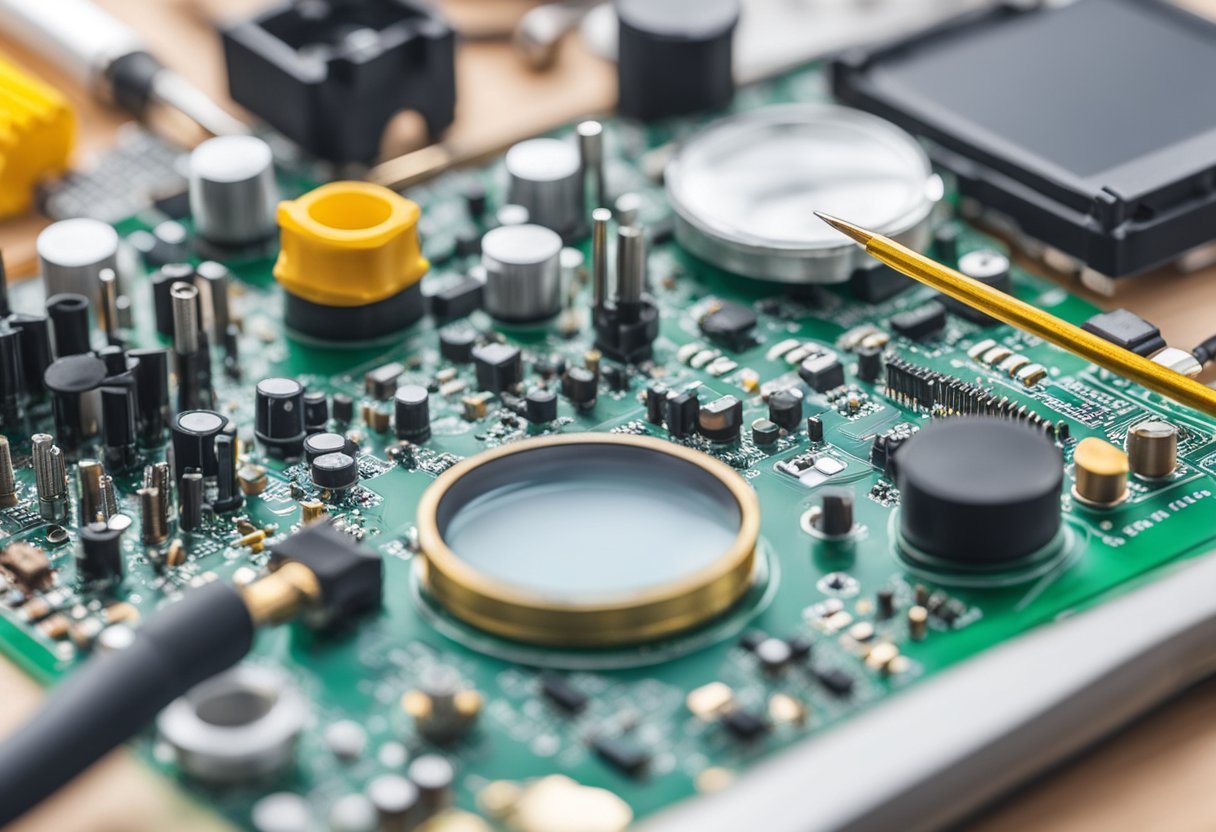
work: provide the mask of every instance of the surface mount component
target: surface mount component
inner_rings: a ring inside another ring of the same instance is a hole
[[[876,113],[931,141],[933,160],[955,174],[962,193],[1020,226],[1022,230],[1104,275],[1116,277],[1144,271],[1214,239],[1216,199],[1208,173],[1216,162],[1216,89],[1206,81],[1216,73],[1216,24],[1160,0],[1081,0],[1058,9],[1043,3],[1022,11],[1010,3],[872,51],[850,53],[834,64],[833,91],[840,101]]]
[[[505,637],[536,644],[589,647],[632,644],[662,638],[709,621],[733,605],[751,584],[760,516],[753,490],[724,464],[698,452],[653,438],[610,434],[567,434],[511,444],[468,459],[443,474],[423,495],[417,512],[424,582],[430,594],[454,615],[473,625]]]
[[[898,450],[897,481],[901,496],[900,533],[905,551],[926,562],[943,561],[951,565],[989,567],[1014,562],[1032,555],[1053,541],[1061,527],[1060,500],[1064,466],[1059,451],[1040,433],[1015,423],[995,418],[962,418],[939,421],[917,432]]]
[[[930,216],[943,191],[941,182],[931,169],[928,158],[913,138],[892,124],[859,111],[829,106],[784,105],[765,108],[719,120],[688,140],[673,156],[665,171],[666,192],[676,214],[676,239],[689,251],[723,269],[752,278],[790,283],[841,283],[866,261],[814,218],[813,211],[835,206],[846,216],[856,215],[916,249],[924,249],[930,241]]]
[[[427,5],[407,0],[361,3],[324,1],[305,3],[283,3],[224,30],[223,41],[230,96],[315,156],[335,162],[370,162],[378,156],[383,132],[390,119],[400,111],[415,110],[422,116],[431,139],[439,136],[453,120],[455,101],[454,62],[454,31]]]

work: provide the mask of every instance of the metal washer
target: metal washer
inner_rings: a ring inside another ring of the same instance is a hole
[[[860,111],[832,105],[780,105],[732,116],[709,125],[679,147],[665,168],[666,193],[675,212],[675,231],[678,242],[693,254],[728,271],[751,278],[795,284],[844,282],[867,261],[863,252],[814,216],[816,210],[835,214],[892,237],[912,247],[923,250],[930,241],[932,213],[943,192],[942,180],[933,172],[927,155],[912,136],[889,122]]]

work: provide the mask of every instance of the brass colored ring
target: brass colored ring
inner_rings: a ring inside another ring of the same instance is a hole
[[[422,583],[433,597],[453,615],[471,625],[500,636],[537,645],[569,647],[611,647],[657,640],[697,626],[723,613],[742,597],[752,582],[760,516],[758,500],[751,486],[728,466],[703,453],[651,437],[617,434],[571,434],[536,438],[500,447],[465,460],[442,474],[424,493],[418,505],[417,523]],[[556,601],[502,582],[481,572],[456,555],[445,542],[439,526],[440,507],[454,485],[477,470],[505,458],[551,447],[612,445],[653,452],[688,463],[713,477],[739,506],[739,529],[728,550],[697,572],[659,586],[584,603]]]

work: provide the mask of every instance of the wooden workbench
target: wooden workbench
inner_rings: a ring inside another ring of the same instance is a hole
[[[984,832],[1064,832],[1216,829],[1216,729],[1216,683],[1203,684],[1062,768],[990,808],[966,827]],[[482,40],[462,46],[458,55],[458,113],[448,139],[464,148],[489,150],[578,117],[610,109],[615,97],[613,70],[573,42],[565,43],[556,70],[539,76],[521,67],[507,43]],[[190,805],[177,791],[122,750],[113,754],[48,803],[11,828],[13,832],[205,832],[230,828],[213,816]],[[262,6],[264,0],[96,0],[139,29],[157,54],[220,100],[225,100],[221,55],[212,22]],[[1099,304],[1128,306],[1158,324],[1171,344],[1188,348],[1216,331],[1216,268],[1187,275],[1167,273],[1124,283],[1113,300],[1089,295]],[[123,117],[103,107],[19,45],[0,40],[0,52],[11,54],[69,95],[80,114],[79,159],[108,144]],[[459,27],[484,32],[506,30],[531,0],[445,0],[442,5]],[[11,665],[0,660],[0,732],[10,730],[36,707],[41,690]],[[0,224],[0,248],[15,273],[29,272],[33,261],[33,239],[44,221],[31,217]],[[1216,16],[1216,0],[1186,0],[1187,5]],[[408,139],[403,137],[391,150],[400,152]]]

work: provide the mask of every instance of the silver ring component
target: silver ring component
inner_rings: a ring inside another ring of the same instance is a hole
[[[185,772],[198,779],[214,783],[234,783],[265,776],[282,770],[293,761],[297,739],[309,716],[309,707],[306,699],[281,672],[254,665],[242,665],[200,684],[170,704],[160,715],[157,723],[160,736],[175,752],[177,765]]]
[[[206,240],[225,246],[239,246],[257,243],[272,236],[277,229],[275,212],[278,200],[278,190],[274,172],[272,151],[267,143],[253,136],[237,135],[212,138],[199,145],[191,152],[189,166],[189,201],[197,233]]]
[[[585,215],[583,166],[578,149],[572,143],[550,138],[535,138],[518,143],[509,149],[504,160],[509,179],[508,199],[510,203],[521,205],[528,209],[530,222],[547,227],[563,235],[568,235],[578,228]]]
[[[675,233],[680,244],[695,255],[728,271],[752,278],[797,284],[845,282],[866,260],[864,252],[814,216],[814,210],[841,215],[920,250],[928,246],[932,211],[942,195],[942,181],[932,170],[927,155],[910,134],[878,117],[848,108],[829,105],[784,105],[760,109],[719,120],[687,140],[675,153],[665,169],[666,193],[675,212]]]
[[[561,261],[562,241],[558,233],[542,225],[525,224],[498,227],[486,233],[482,239],[482,265],[485,271],[484,308],[492,317],[505,322],[531,322],[551,317],[559,312],[561,307]]]
[[[99,299],[101,274],[108,269],[118,274],[119,238],[114,228],[103,222],[88,218],[74,218],[54,223],[45,228],[37,237],[36,248],[47,297],[63,293],[73,293],[85,296],[95,305]]]

